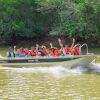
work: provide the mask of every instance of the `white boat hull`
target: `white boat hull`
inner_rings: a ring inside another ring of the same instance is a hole
[[[91,56],[87,55],[74,56],[70,55],[72,56],[57,57],[34,57],[36,58],[32,57],[18,58],[4,58],[0,59],[0,66],[9,67],[36,67],[43,66],[41,67],[49,66],[47,67],[52,66],[60,65],[63,66],[73,68],[77,66],[85,66],[85,67],[89,65],[96,57],[96,55],[94,56],[95,55]]]

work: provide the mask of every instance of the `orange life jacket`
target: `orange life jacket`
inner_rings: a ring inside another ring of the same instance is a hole
[[[57,49],[56,51],[55,49],[55,55],[58,56],[62,54],[62,51]]]
[[[46,55],[50,54],[51,52],[51,50],[50,49],[46,49]]]
[[[61,50],[55,49],[56,50],[51,50],[50,55],[53,56],[58,56],[62,53]]]

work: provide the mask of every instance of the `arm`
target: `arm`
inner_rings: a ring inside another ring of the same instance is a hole
[[[50,46],[50,48],[53,48],[53,45],[51,41]]]
[[[63,44],[60,38],[58,38],[58,41],[61,48],[63,48]]]
[[[62,42],[60,38],[58,38],[58,41],[61,48],[60,50],[62,51],[65,56],[66,54],[66,53]]]
[[[73,48],[75,44],[75,38],[73,38],[73,40],[72,44],[70,48]]]
[[[38,49],[39,48],[39,44],[36,44],[36,49]]]
[[[47,54],[46,51],[46,46],[42,45],[43,51],[45,55]]]
[[[46,47],[47,46],[43,45],[41,47],[46,49]]]
[[[57,50],[57,47],[54,47],[52,43],[50,43],[50,47],[52,48],[56,48]]]
[[[40,44],[36,44],[36,55],[38,53],[39,45]]]
[[[80,47],[82,45],[78,43],[76,45],[75,44],[73,48],[78,47]]]
[[[16,53],[16,46],[14,46],[14,53]]]

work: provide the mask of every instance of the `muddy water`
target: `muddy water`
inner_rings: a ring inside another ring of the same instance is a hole
[[[100,100],[100,64],[96,64],[98,65],[91,66],[91,70],[90,68],[78,67],[74,69],[69,69],[61,66],[49,67],[44,67],[24,68],[7,68],[0,67],[0,100]]]

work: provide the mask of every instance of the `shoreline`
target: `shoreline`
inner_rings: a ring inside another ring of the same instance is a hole
[[[38,37],[34,38],[36,37],[32,38],[26,38],[18,37],[20,38],[15,38],[12,40],[7,41],[9,42],[0,41],[0,46],[15,46],[13,45],[24,46],[22,47],[29,45],[27,46],[32,46],[36,44],[43,45],[44,45],[48,46],[50,42],[51,43],[52,42],[54,46],[55,46],[59,47],[58,40],[59,37],[61,39],[63,44],[65,45],[66,44],[70,46],[72,42],[72,39],[73,37],[70,38],[65,36],[43,36],[45,37],[40,37],[36,38]],[[76,38],[75,41],[76,39],[76,43],[84,44],[85,43],[89,45],[89,47],[94,47],[92,48],[97,47],[97,48],[100,47],[99,45],[100,43],[100,41],[95,39],[84,39]]]

